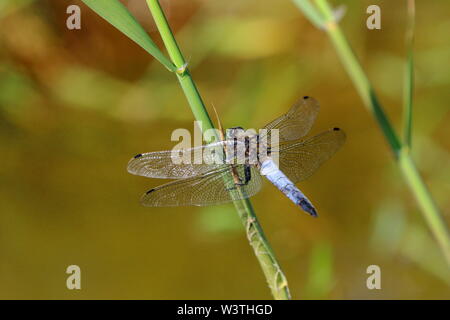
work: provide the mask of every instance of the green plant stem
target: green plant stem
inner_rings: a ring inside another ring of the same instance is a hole
[[[345,36],[338,25],[335,23],[333,14],[326,1],[319,1],[317,3],[322,12],[325,17],[324,23],[324,27],[331,41],[334,46],[339,57],[363,101],[365,106],[369,109],[376,119],[379,126],[394,153],[397,155],[401,148],[401,144],[380,104],[368,79],[364,71],[358,61]]]
[[[185,60],[181,52],[175,39],[161,7],[158,1],[152,0],[147,0],[147,3],[160,33],[162,39],[172,61],[177,68],[178,72],[176,72],[177,77],[184,92],[196,120],[201,121],[204,129],[213,129],[214,126],[204,106],[203,102],[196,86],[191,76],[187,67],[185,67]]]
[[[438,243],[449,265],[450,265],[450,235],[446,224],[441,214],[417,169],[413,161],[409,152],[409,148],[403,146],[385,114],[381,105],[369,81],[341,29],[335,21],[331,7],[326,0],[316,0],[317,7],[324,19],[322,24],[337,52],[339,57],[355,86],[365,105],[374,115],[380,128],[389,144],[394,154],[403,175],[410,189],[422,210],[421,211],[430,229]]]
[[[246,229],[248,239],[260,264],[270,289],[274,298],[280,300],[285,300],[290,299],[290,294],[286,279],[274,254],[252,207],[250,200],[245,199],[233,201],[240,218]],[[213,129],[214,126],[206,110],[205,106],[201,97],[185,63],[185,61],[161,7],[157,0],[147,0],[147,3],[171,59],[178,69],[176,73],[178,79],[196,120],[201,121],[204,129]],[[243,192],[239,187],[237,192]]]
[[[403,149],[405,150],[400,154],[398,163],[407,182],[411,190],[415,196],[422,210],[425,219],[433,233],[440,246],[441,247],[447,261],[450,265],[450,244],[448,230],[445,221],[439,213],[439,210],[434,201],[428,189],[419,173],[411,156],[407,149]]]
[[[408,55],[405,68],[404,82],[405,84],[404,92],[403,125],[403,131],[404,143],[406,147],[411,148],[412,140],[412,121],[413,99],[413,84],[414,78],[413,63],[413,53],[409,51]]]
[[[404,95],[403,99],[404,103],[403,110],[403,138],[405,146],[411,149],[412,137],[412,117],[413,103],[414,81],[414,54],[413,50],[414,44],[415,12],[415,0],[407,0],[407,5],[408,11],[407,18],[406,43],[407,54],[405,66],[404,83]]]

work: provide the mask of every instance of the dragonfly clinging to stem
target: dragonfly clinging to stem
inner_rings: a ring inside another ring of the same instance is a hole
[[[192,148],[174,151],[151,152],[137,155],[128,162],[128,171],[133,174],[151,178],[176,179],[172,182],[156,187],[146,192],[141,199],[142,205],[152,207],[196,205],[201,206],[220,204],[253,196],[261,189],[262,182],[261,175],[264,176],[294,203],[312,216],[317,216],[316,210],[310,201],[295,184],[309,177],[342,146],[345,140],[345,133],[340,128],[333,128],[307,139],[303,138],[311,129],[319,110],[319,104],[315,99],[306,96],[292,106],[288,112],[264,126],[266,134],[249,134],[239,127],[228,129],[224,140]],[[192,159],[200,155],[203,160],[200,164],[193,161],[180,163],[176,158],[181,155],[186,159]],[[272,132],[278,133],[278,139],[272,139]],[[237,148],[243,152],[236,152]]]

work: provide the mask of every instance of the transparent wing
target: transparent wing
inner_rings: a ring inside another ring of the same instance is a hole
[[[129,161],[127,168],[128,172],[132,174],[151,178],[174,179],[183,179],[201,175],[212,170],[219,169],[225,166],[224,154],[223,150],[234,147],[235,142],[231,141],[221,141],[218,142],[188,149],[181,149],[146,153],[137,155]]]
[[[279,150],[279,166],[281,171],[294,183],[307,179],[309,177],[342,146],[346,138],[345,134],[340,128],[334,128],[303,141],[298,141],[290,142],[280,145]]]
[[[241,199],[250,197],[257,193],[260,189],[262,184],[261,177],[257,170],[252,167],[248,167],[250,174],[246,173],[245,165],[234,166],[237,180],[233,179],[231,172],[232,165],[227,167],[229,168],[213,171],[201,176],[175,181],[162,185],[150,190],[142,196],[141,202],[144,206],[155,207],[190,206],[202,206],[225,203],[233,201],[232,196],[236,199]],[[238,179],[242,185],[237,184]]]
[[[267,140],[270,145],[271,138],[270,129],[278,129],[280,142],[285,141],[289,141],[298,139],[306,135],[310,130],[316,118],[319,111],[319,102],[313,98],[305,96],[292,106],[288,112],[280,117],[274,120],[265,126],[264,129],[268,129]]]

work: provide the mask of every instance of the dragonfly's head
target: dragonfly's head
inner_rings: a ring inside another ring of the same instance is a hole
[[[228,140],[238,138],[246,131],[241,127],[234,127],[226,130],[226,139]]]

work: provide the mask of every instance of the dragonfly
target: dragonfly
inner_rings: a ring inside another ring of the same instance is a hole
[[[244,128],[237,127],[226,130],[226,136],[222,136],[222,140],[196,147],[183,149],[176,152],[172,150],[138,154],[129,161],[127,168],[129,173],[150,178],[173,179],[176,180],[148,190],[141,198],[141,203],[147,207],[203,206],[221,204],[251,197],[258,193],[262,186],[262,175],[266,178],[298,207],[312,216],[317,217],[317,210],[296,184],[307,179],[345,143],[346,135],[340,128],[333,128],[309,138],[305,138],[316,119],[320,108],[318,101],[311,97],[305,96],[292,106],[286,113],[264,126],[265,137],[256,133],[240,140]],[[193,161],[180,162],[176,157],[181,156],[191,159],[201,155],[204,161],[200,163]],[[263,156],[256,156],[256,161],[249,161],[250,158],[254,159],[254,148],[266,151]],[[274,142],[269,138],[274,129],[278,134],[278,141]],[[241,161],[236,161],[236,154],[241,154]],[[238,146],[242,152],[235,152]],[[278,164],[273,160],[278,158]]]

